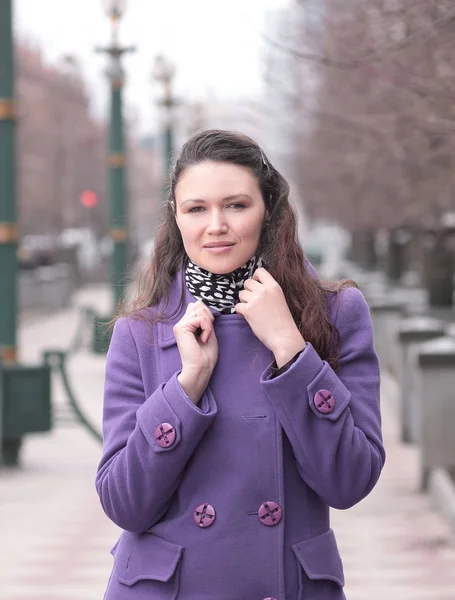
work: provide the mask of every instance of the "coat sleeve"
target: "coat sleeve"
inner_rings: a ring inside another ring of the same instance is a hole
[[[369,309],[361,292],[356,288],[348,288],[338,294],[339,309],[336,323],[340,336],[340,366],[336,374],[320,357],[309,342],[299,357],[286,372],[275,378],[271,378],[270,368],[265,371],[261,378],[261,383],[292,446],[301,477],[328,505],[340,509],[348,508],[356,504],[372,490],[379,478],[385,459],[385,453],[382,440],[380,406],[380,379],[379,364],[373,343],[373,335]]]
[[[146,531],[162,517],[183,473],[186,464],[215,417],[217,411],[215,400],[208,389],[203,396],[198,407],[187,397],[177,379],[178,372],[166,383],[161,385],[146,399],[138,354],[128,320],[124,318],[116,323],[107,357],[103,413],[103,451],[96,477],[96,487],[103,508],[108,517],[122,529],[137,533]],[[155,432],[161,423],[170,425],[175,433],[175,440],[167,447],[161,447],[155,438]]]

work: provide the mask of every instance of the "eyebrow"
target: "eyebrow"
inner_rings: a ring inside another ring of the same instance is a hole
[[[237,194],[229,196],[228,196],[222,199],[222,202],[224,202],[241,199],[242,198],[247,198],[251,200],[253,200],[253,198],[247,194]],[[197,202],[201,203],[205,203],[208,201],[201,199],[188,199],[183,202],[182,202],[180,206],[182,206],[186,203],[190,202],[197,203]]]

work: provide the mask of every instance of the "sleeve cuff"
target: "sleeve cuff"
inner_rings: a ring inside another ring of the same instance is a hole
[[[307,343],[306,347],[294,363],[280,377],[272,378],[271,373],[272,366],[265,370],[261,378],[261,382],[270,399],[281,402],[283,398],[287,398],[286,405],[291,411],[294,403],[298,406],[304,397],[305,391],[310,410],[319,418],[336,420],[350,403],[351,395],[343,383],[333,371],[326,361],[322,360],[311,344]],[[335,399],[334,408],[329,412],[319,410],[317,406],[318,394],[325,391],[332,393]]]
[[[170,380],[155,391],[137,411],[137,419],[139,427],[148,442],[157,453],[170,451],[179,445],[182,435],[182,422],[185,427],[185,436],[193,440],[199,440],[210,427],[217,413],[217,408],[215,398],[208,388],[202,397],[199,408],[188,398],[177,379],[177,373]],[[175,431],[175,439],[171,446],[164,448],[159,445],[155,438],[155,431],[162,423],[168,423]]]
[[[286,372],[299,357],[303,351],[304,350],[301,350],[292,358],[284,365],[279,368],[277,366],[275,360],[271,367],[271,374],[270,378],[272,379]]]
[[[300,352],[288,363],[282,367],[283,371],[278,374],[273,372],[275,362],[270,365],[264,372],[260,380],[264,383],[273,379],[277,379],[281,375],[287,375],[294,371],[299,363],[304,362],[305,367],[305,371],[308,381],[313,380],[321,370],[323,366],[322,360],[309,342],[306,342],[305,348]]]

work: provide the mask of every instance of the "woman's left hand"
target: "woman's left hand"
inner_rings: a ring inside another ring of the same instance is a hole
[[[256,336],[267,348],[273,352],[278,367],[282,366],[292,359],[297,353],[305,348],[305,342],[292,316],[282,289],[266,269],[260,268],[255,271],[252,277],[245,282],[244,288],[239,295],[240,302],[235,306],[236,312],[245,318]]]

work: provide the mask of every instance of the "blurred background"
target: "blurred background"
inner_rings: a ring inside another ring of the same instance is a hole
[[[450,246],[453,223],[453,112],[454,60],[451,50],[452,17],[450,1],[413,2],[407,9],[397,0],[370,0],[359,3],[278,0],[220,3],[201,0],[186,3],[175,0],[162,5],[138,0],[129,0],[119,28],[119,45],[137,45],[137,50],[121,57],[125,82],[122,115],[128,164],[125,191],[130,264],[149,249],[158,218],[169,155],[175,156],[184,140],[198,129],[215,127],[238,129],[255,137],[290,181],[300,216],[302,242],[315,262],[328,262],[326,276],[336,276],[332,258],[334,245],[339,256],[351,248],[351,255],[371,267],[381,266],[392,278],[423,276],[423,248],[436,245]],[[78,284],[107,278],[108,262],[113,250],[109,227],[108,183],[105,170],[109,131],[109,104],[106,56],[93,50],[111,39],[110,23],[98,2],[88,1],[16,0],[14,7],[14,47],[17,107],[17,159],[18,253],[21,280],[28,283],[37,267],[73,262]],[[22,292],[19,300],[24,307],[32,301]]]
[[[285,118],[289,104],[285,91],[297,74],[292,73],[290,57],[279,55],[265,40],[264,33],[287,36],[295,17],[284,1],[215,3],[207,1],[155,3],[131,0],[122,16],[118,42],[137,45],[137,51],[127,55],[122,62],[125,80],[122,116],[128,165],[126,188],[130,262],[149,249],[159,214],[169,150],[174,157],[185,139],[198,129],[216,127],[237,129],[251,134],[267,147],[274,160],[291,173],[290,125]],[[75,247],[74,258],[81,284],[106,277],[110,252],[108,183],[105,169],[109,132],[109,99],[105,69],[106,57],[94,52],[95,47],[111,40],[110,24],[99,3],[85,0],[73,4],[65,2],[19,0],[15,2],[15,52],[17,76],[17,102],[21,117],[18,121],[18,152],[19,260],[26,279],[33,268],[67,261]]]
[[[0,550],[0,598],[7,600],[101,599],[111,564],[108,552],[119,531],[102,515],[92,482],[100,453],[103,377],[110,332],[106,327],[128,288],[128,280],[150,257],[173,159],[188,136],[204,128],[236,129],[253,137],[291,184],[293,202],[298,213],[300,243],[323,279],[355,278],[369,302],[383,377],[384,425],[389,459],[377,492],[347,515],[334,514],[347,571],[350,600],[387,596],[394,600],[455,600],[455,436],[455,370],[454,258],[455,246],[455,7],[452,0],[233,0],[226,2],[210,0],[0,0],[0,536],[9,543]]]
[[[320,2],[256,1],[221,4],[200,0],[190,3],[172,1],[162,6],[138,0],[131,0],[122,16],[118,42],[137,45],[137,50],[121,58],[124,80],[122,120],[128,161],[124,212],[128,214],[129,265],[149,250],[159,215],[169,153],[174,157],[185,139],[200,128],[229,128],[246,132],[263,145],[271,159],[291,181],[294,200],[299,210],[303,243],[307,241],[308,218],[332,222],[344,212],[330,200],[328,172],[339,181],[331,165],[316,182],[314,165],[308,165],[308,178],[301,170],[308,160],[328,167],[328,161],[343,160],[346,151],[327,143],[332,148],[333,158],[317,145],[319,122],[327,132],[333,130],[330,114],[314,110],[331,95],[331,75],[316,59],[307,60],[298,52],[324,53],[330,15]],[[76,282],[82,284],[107,278],[113,247],[109,229],[109,199],[106,158],[109,141],[109,102],[106,57],[94,52],[96,47],[111,40],[110,22],[98,3],[80,0],[78,4],[24,0],[14,2],[16,94],[20,117],[17,121],[17,193],[21,305],[25,308],[47,308],[31,305],[27,283],[53,271],[39,268],[70,262]],[[318,231],[307,245],[317,261],[325,246]],[[331,134],[343,137],[349,119]]]

